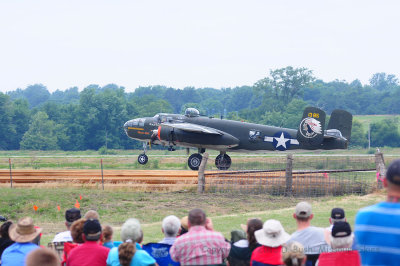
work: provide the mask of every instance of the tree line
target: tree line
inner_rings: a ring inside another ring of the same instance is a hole
[[[0,94],[0,150],[28,149],[37,150],[85,150],[92,149],[97,150],[102,147],[109,149],[127,149],[140,148],[140,144],[128,138],[123,131],[123,123],[131,118],[152,116],[159,112],[172,113],[182,113],[188,107],[195,107],[204,115],[291,128],[296,128],[301,118],[303,109],[307,106],[317,106],[329,113],[335,109],[345,109],[354,115],[379,114],[400,114],[400,106],[397,102],[400,97],[400,88],[398,80],[394,75],[379,73],[373,74],[368,85],[363,85],[357,80],[350,82],[336,80],[331,82],[325,82],[314,77],[311,70],[304,68],[289,67],[271,70],[268,76],[256,82],[251,86],[244,86],[220,89],[187,87],[183,89],[177,89],[165,86],[138,87],[134,92],[126,92],[124,87],[112,84],[101,87],[97,85],[90,85],[80,91],[75,87],[50,93],[44,85],[38,84]],[[398,127],[399,122],[395,118],[371,123],[371,146],[400,146],[400,137]],[[354,120],[351,145],[355,147],[367,147],[367,131],[359,121]]]

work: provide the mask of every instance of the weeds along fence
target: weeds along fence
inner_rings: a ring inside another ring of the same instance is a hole
[[[273,158],[274,161],[264,165],[266,169],[226,171],[220,171],[209,173],[205,173],[205,192],[218,193],[267,194],[278,196],[310,197],[331,196],[338,196],[351,194],[364,195],[372,192],[382,187],[382,177],[384,176],[385,162],[381,153],[370,156],[333,156],[325,157],[321,156],[309,157],[288,155],[287,157]],[[393,158],[388,158],[389,163]]]
[[[285,171],[276,170],[264,171],[250,171],[236,172],[216,173],[206,174],[206,191],[210,192],[254,194],[268,194],[276,196],[314,197],[331,195],[336,196],[351,194],[365,195],[372,192],[377,188],[376,175],[375,169],[365,170],[335,170],[313,171],[296,171],[292,172],[291,184],[288,184]]]

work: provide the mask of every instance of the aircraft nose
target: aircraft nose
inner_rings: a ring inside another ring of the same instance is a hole
[[[129,127],[133,127],[133,124],[134,120],[130,120],[126,122],[125,122],[124,126],[124,130],[127,132],[129,128]]]

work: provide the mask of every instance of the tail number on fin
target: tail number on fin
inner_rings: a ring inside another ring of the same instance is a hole
[[[313,138],[319,134],[322,134],[322,129],[320,121],[317,120],[311,117],[307,117],[301,121],[299,128],[301,135],[306,138]],[[319,118],[319,114],[314,114],[317,115],[318,115]]]

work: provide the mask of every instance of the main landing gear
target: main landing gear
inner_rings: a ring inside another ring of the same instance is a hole
[[[216,167],[220,170],[226,170],[230,168],[232,162],[230,156],[225,153],[221,152],[221,154],[216,157],[215,162]],[[199,153],[192,154],[188,159],[188,165],[190,169],[194,170],[198,170],[202,160],[202,155],[200,154],[205,152],[205,149],[199,149]]]
[[[230,168],[232,162],[230,156],[225,153],[222,153],[216,157],[215,162],[216,167],[220,170],[226,170]]]

